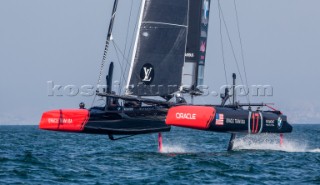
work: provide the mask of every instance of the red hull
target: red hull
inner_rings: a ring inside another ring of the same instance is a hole
[[[168,125],[182,127],[192,128],[196,129],[207,130],[209,127],[211,122],[213,121],[216,111],[214,107],[198,106],[178,106],[169,109],[166,120],[166,124]]]
[[[54,110],[43,113],[40,123],[39,128],[45,130],[61,131],[70,132],[82,132],[84,129],[85,124],[88,122],[90,116],[89,115],[89,111],[84,109],[77,109],[73,110]]]

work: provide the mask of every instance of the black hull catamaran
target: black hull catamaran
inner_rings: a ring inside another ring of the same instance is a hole
[[[218,132],[231,133],[231,137],[229,143],[228,150],[233,150],[233,143],[237,133],[251,134],[270,133],[280,133],[280,144],[283,144],[283,133],[292,133],[292,126],[288,123],[287,118],[282,112],[271,107],[270,104],[258,103],[252,103],[242,104],[236,101],[236,74],[232,74],[233,84],[230,89],[226,88],[224,94],[221,94],[222,101],[220,105],[177,105],[169,109],[166,119],[166,125],[209,131]],[[195,48],[201,48],[192,50],[201,52],[188,53],[188,46],[187,49],[185,67],[191,64],[193,70],[189,71],[190,76],[186,84],[194,84],[187,92],[191,94],[191,97],[201,95],[201,92],[195,91],[194,87],[203,85],[207,37],[210,4],[210,0],[205,0],[202,4],[203,10],[201,14],[201,22],[197,22],[196,16],[195,16],[189,20],[189,26],[192,26],[191,22],[200,26],[198,30],[200,34],[200,45],[194,44]],[[218,5],[220,21],[222,21],[220,16],[223,16],[220,4],[218,0]],[[188,35],[188,43],[195,40],[192,35]],[[232,99],[231,103],[227,106],[226,103],[231,97]],[[191,59],[187,56],[193,56],[198,55],[194,58]],[[269,110],[263,110],[266,106]],[[232,93],[228,92],[232,89]],[[193,29],[197,29],[194,26]],[[193,28],[189,28],[190,31]],[[194,34],[197,31],[193,31]]]
[[[221,105],[182,105],[173,107],[169,109],[166,119],[166,125],[175,126],[195,129],[207,131],[231,133],[231,137],[229,143],[228,150],[232,150],[234,141],[237,133],[251,134],[272,133],[280,133],[280,144],[283,145],[283,133],[292,133],[292,126],[288,123],[286,115],[267,104],[260,103],[256,104],[242,104],[235,102],[235,94],[233,97],[233,103],[229,105],[225,105],[225,103],[230,97],[227,89],[225,93],[222,97],[222,101]],[[263,107],[267,107],[272,110],[263,111],[259,109]],[[235,92],[235,83],[233,85],[233,92]],[[235,82],[236,76],[234,73],[233,77]],[[255,111],[251,110],[256,107]],[[247,109],[243,108],[247,106]]]
[[[106,89],[102,92],[97,92],[97,96],[105,98],[105,106],[101,107],[93,107],[87,110],[83,106],[75,110],[55,110],[44,113],[40,123],[40,128],[46,130],[84,133],[99,134],[108,134],[110,139],[116,139],[113,135],[133,135],[164,132],[170,131],[171,127],[165,124],[165,120],[168,109],[177,103],[169,101],[178,90],[181,85],[183,65],[184,65],[187,40],[188,27],[189,5],[189,0],[142,0],[140,13],[133,50],[133,54],[130,68],[128,72],[127,85],[127,93],[116,95],[112,90],[112,83],[114,63],[110,62],[108,75],[106,77]],[[101,68],[102,71],[105,62],[109,45],[113,43],[112,34],[118,2],[118,0],[115,0],[108,32]],[[99,85],[102,72],[100,70]],[[202,7],[199,7],[199,13]]]
[[[177,106],[170,109],[167,118],[166,123],[169,125],[194,129],[217,132],[222,132],[231,133],[231,137],[229,143],[228,150],[233,150],[233,143],[237,133],[253,134],[270,133],[280,133],[280,143],[282,146],[283,140],[283,133],[292,133],[292,127],[287,121],[287,117],[279,111],[252,111],[243,109],[241,105],[235,106],[218,106],[208,105],[206,106]],[[258,106],[266,106],[262,104]]]
[[[205,59],[206,53],[210,4],[210,0],[142,0],[139,20],[138,22],[130,70],[123,73],[128,74],[126,92],[118,95],[112,91],[112,84],[114,64],[110,62],[109,69],[106,79],[106,88],[101,92],[97,91],[97,95],[105,100],[105,106],[85,109],[84,104],[80,104],[80,109],[66,110],[62,109],[45,112],[40,122],[40,129],[56,131],[108,135],[111,140],[116,140],[131,136],[142,134],[159,133],[159,147],[161,151],[162,141],[161,133],[170,131],[171,126],[183,127],[218,132],[226,132],[232,134],[228,149],[232,149],[233,140],[237,133],[247,133],[251,134],[266,133],[287,133],[292,131],[292,127],[287,123],[287,117],[277,110],[265,111],[252,111],[251,108],[269,106],[264,104],[241,104],[234,101],[229,105],[224,104],[231,96],[227,90],[223,96],[221,105],[193,105],[187,103],[181,94],[188,94],[192,97],[202,95],[201,91],[195,87],[203,84]],[[101,76],[109,47],[112,42],[112,33],[118,2],[115,0],[107,37],[98,84],[101,82]],[[234,76],[233,92],[235,85],[235,74]]]

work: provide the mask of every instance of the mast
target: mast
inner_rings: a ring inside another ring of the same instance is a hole
[[[105,53],[103,57],[103,61],[104,60],[106,59],[106,55],[109,47],[110,42],[112,38],[112,34],[113,28],[116,12],[117,10],[118,0],[115,0],[114,3],[112,12],[111,17],[111,18],[108,31],[106,43],[105,48]]]
[[[112,61],[109,66],[108,76],[107,74],[106,79],[106,83],[107,87],[106,89],[106,93],[111,94],[112,94],[112,87],[113,73],[114,65]],[[107,109],[111,102],[111,98],[110,97],[106,97],[106,104],[105,108]]]
[[[236,75],[234,72],[232,76],[233,80],[233,84],[232,87],[233,95],[232,93],[233,102],[232,100],[233,104],[234,105],[235,105],[236,99],[236,93],[235,89],[236,83]]]
[[[107,54],[109,49],[109,45],[112,38],[112,34],[114,22],[117,9],[118,1],[119,0],[115,0],[113,6],[113,8],[110,21],[108,31],[107,37],[105,45],[103,57],[101,65],[100,72],[98,80],[98,85],[99,85],[101,81],[102,73],[104,66],[104,64],[106,60]]]

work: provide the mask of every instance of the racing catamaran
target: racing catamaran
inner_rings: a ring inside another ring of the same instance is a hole
[[[86,108],[81,104],[79,109],[66,110],[62,109],[49,111],[44,113],[40,122],[40,129],[58,131],[108,135],[110,139],[115,140],[131,136],[142,134],[159,133],[159,146],[161,150],[162,142],[161,132],[170,131],[171,126],[183,127],[211,131],[232,133],[228,149],[231,150],[236,133],[247,133],[251,134],[266,133],[287,133],[292,131],[292,127],[287,121],[287,117],[277,110],[264,111],[260,110],[253,111],[251,107],[259,107],[270,106],[265,104],[241,104],[235,101],[235,92],[231,95],[228,88],[222,96],[222,105],[195,105],[187,103],[181,94],[188,94],[192,97],[202,95],[202,91],[196,87],[203,84],[209,21],[210,0],[141,0],[140,12],[130,69],[128,73],[127,85],[125,94],[115,94],[112,89],[114,63],[110,62],[109,69],[106,79],[106,89],[102,92],[97,92],[97,96],[105,98],[105,106]],[[111,41],[114,22],[119,0],[115,0],[109,27],[102,64],[104,66],[109,46]],[[231,90],[235,91],[235,85],[236,75],[233,75],[234,82]],[[233,96],[233,102],[226,106],[226,102]],[[115,138],[117,134],[125,137]],[[101,75],[100,71],[99,83]]]
[[[115,94],[112,90],[113,80],[113,73],[114,63],[110,62],[108,75],[106,77],[106,90],[102,92],[97,92],[97,96],[104,97],[106,102],[104,107],[91,107],[90,109],[60,110],[55,110],[43,113],[39,128],[47,130],[101,134],[108,134],[110,139],[116,139],[113,135],[133,135],[164,132],[170,131],[171,127],[165,124],[165,119],[168,109],[178,103],[171,100],[174,96],[173,94],[178,91],[181,85],[183,68],[185,60],[185,54],[187,43],[188,30],[189,0],[141,0],[140,14],[131,63],[127,81],[127,89],[125,94]],[[111,42],[114,22],[118,5],[118,0],[114,0],[114,4],[102,63],[104,64],[106,59],[108,49]]]

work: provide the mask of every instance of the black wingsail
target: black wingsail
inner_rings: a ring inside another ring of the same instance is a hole
[[[188,20],[189,0],[143,0],[138,32],[135,44],[134,54],[129,74],[127,94],[139,96],[165,96],[178,91],[181,85],[182,75],[182,69],[184,64],[188,26]]]
[[[207,41],[209,20],[210,4],[210,0],[190,0],[189,23],[188,32],[188,36],[186,52],[186,62],[184,67],[183,78],[183,85],[187,86],[198,85],[203,85],[204,72],[204,68],[206,55]]]

